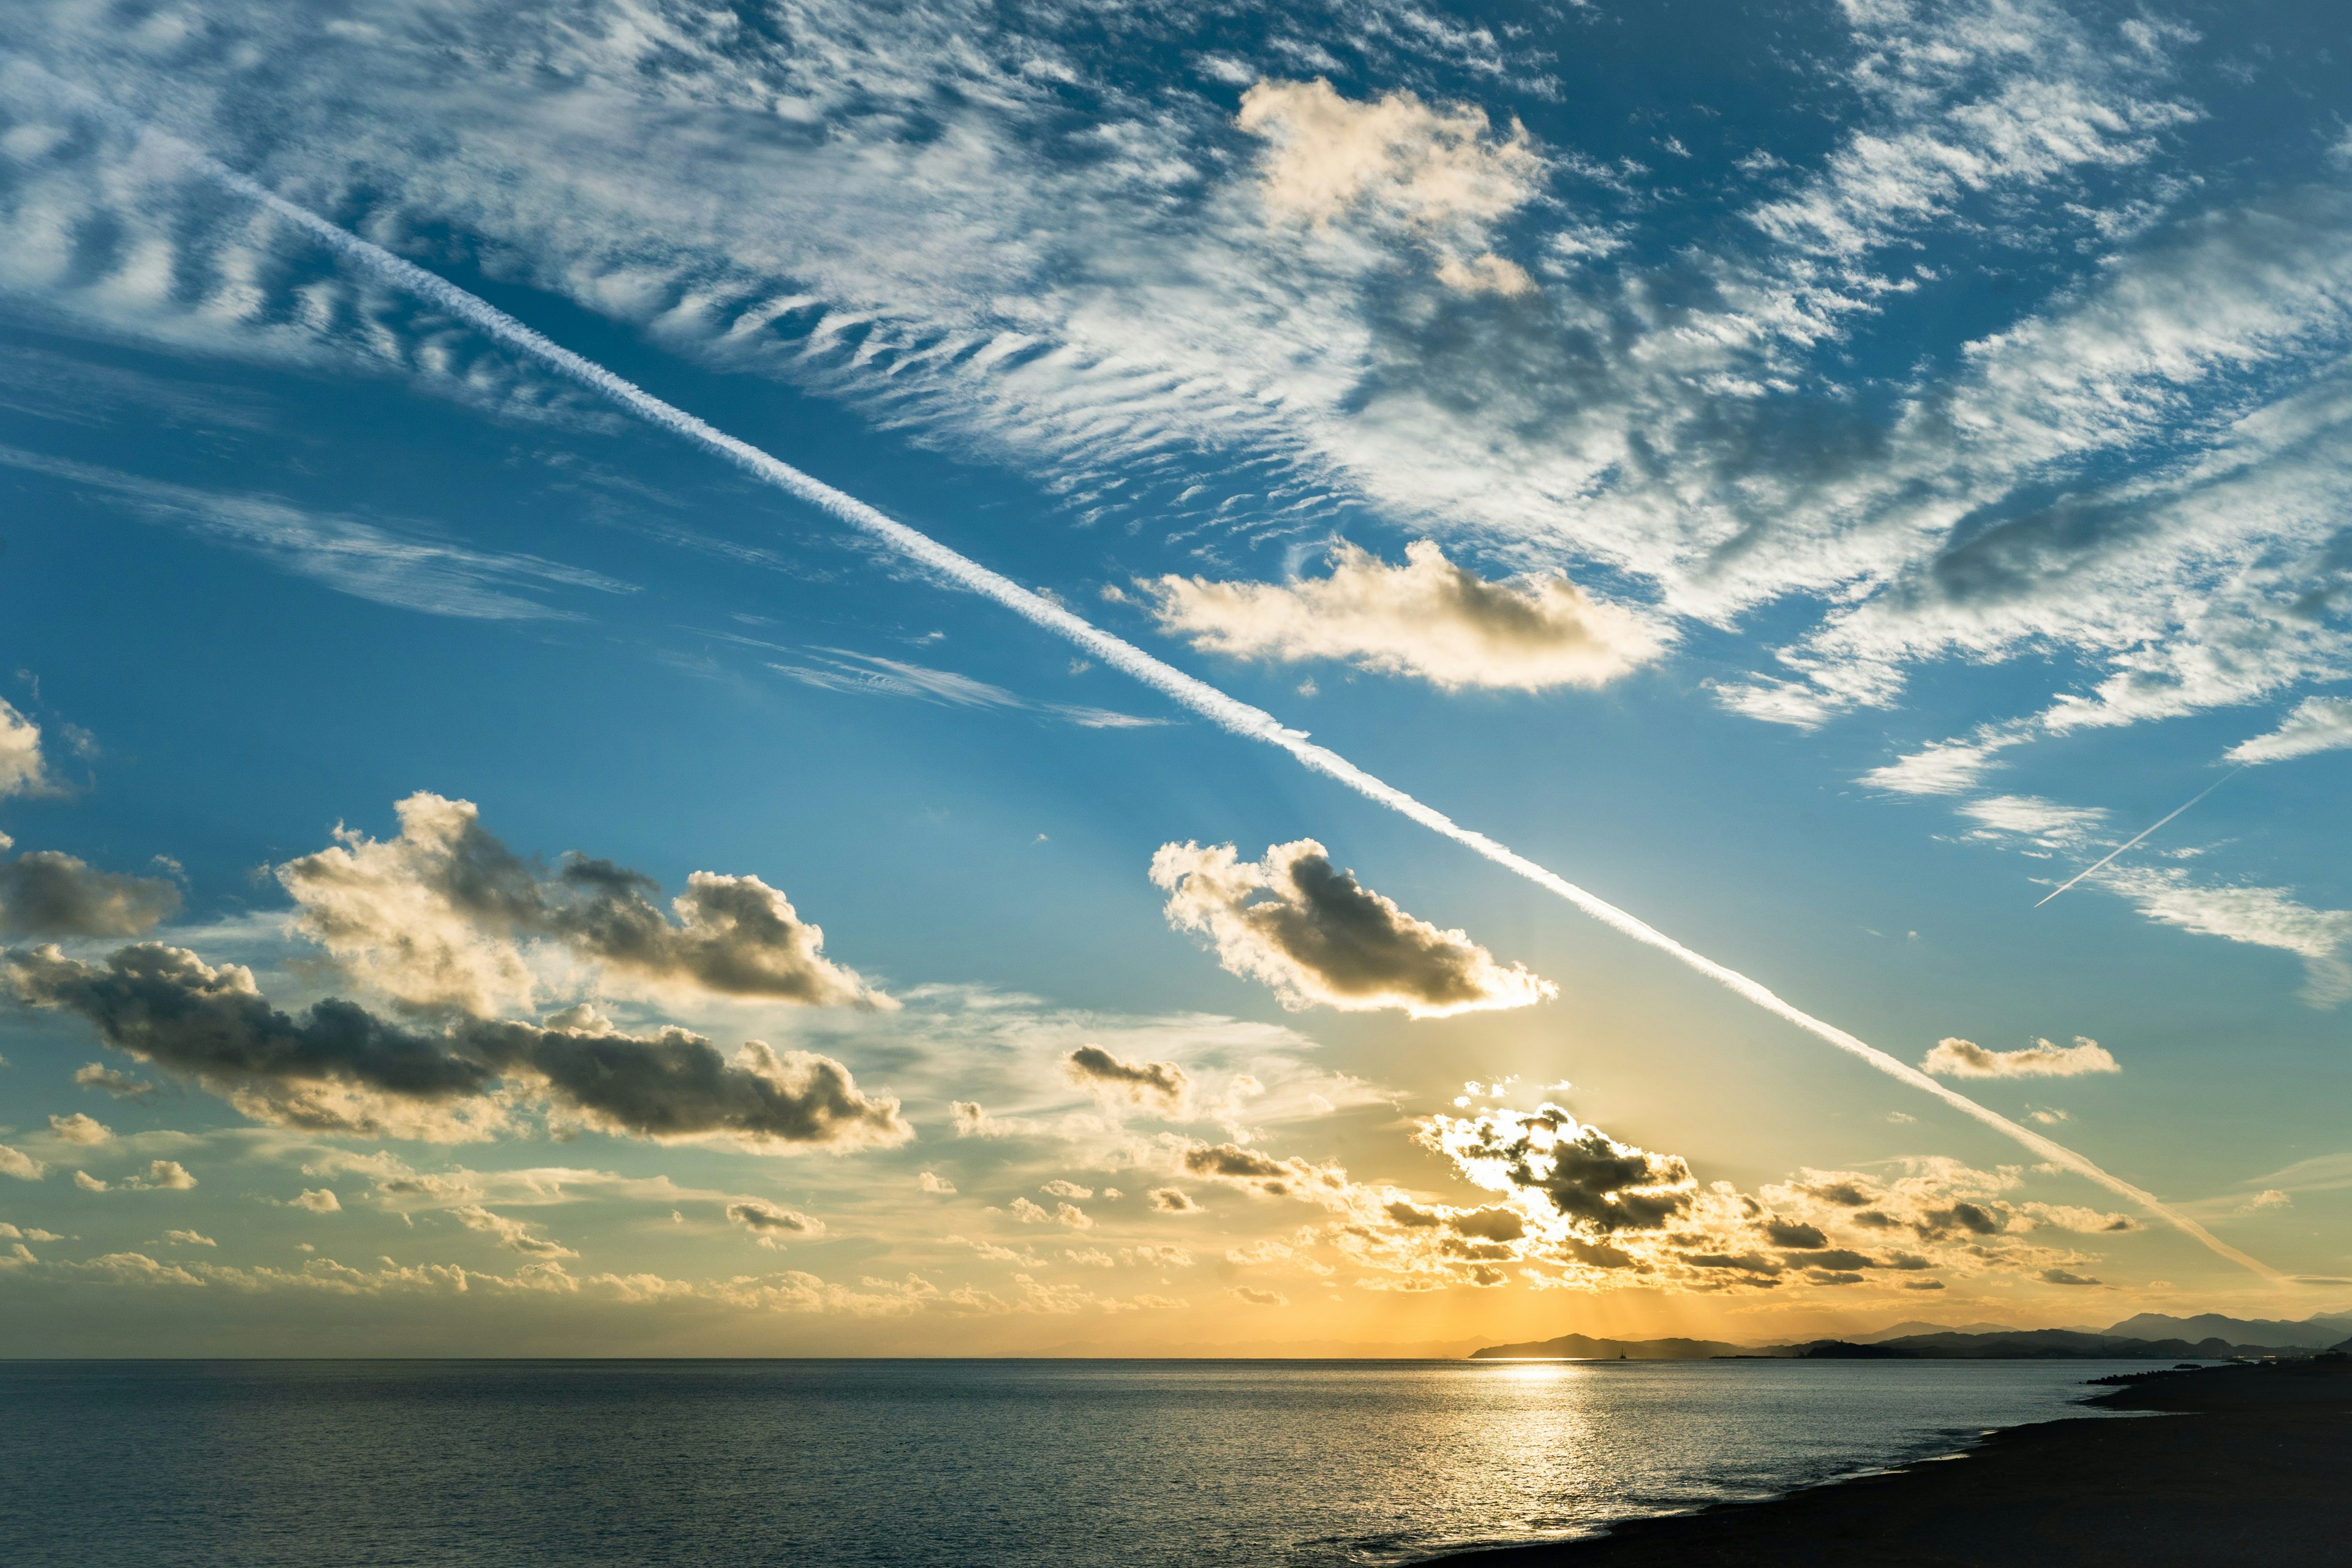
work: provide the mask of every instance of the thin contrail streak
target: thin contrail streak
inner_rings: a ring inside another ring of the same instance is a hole
[[[2192,807],[2249,764],[2242,763],[2176,809],[2070,879],[2032,906],[2037,909],[2051,901],[2136,846]]]
[[[1759,983],[1695,952],[1631,914],[1367,773],[1265,712],[1192,677],[941,543],[652,395],[547,338],[493,305],[278,195],[200,151],[141,124],[136,129],[209,178],[315,238],[337,254],[425,299],[510,349],[871,536],[965,588],[993,600],[1237,735],[1284,749],[1305,764],[1559,896],[1605,925],[1673,957],[1755,1004],[2019,1142],[2045,1160],[2129,1199],[2225,1258],[2283,1287],[2288,1278],[2208,1232],[2200,1224],[2077,1153],[1969,1099],[1843,1030],[1801,1010]]]

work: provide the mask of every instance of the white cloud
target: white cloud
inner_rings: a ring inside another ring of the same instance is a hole
[[[1916,795],[1948,795],[1964,793],[1977,786],[1986,773],[2000,765],[1996,753],[2028,738],[2015,730],[1980,731],[1974,737],[1932,742],[1921,750],[1864,773],[1857,782],[1885,792]]]
[[[1516,582],[1490,582],[1447,560],[1439,545],[1424,539],[1407,546],[1407,564],[1391,567],[1359,546],[1341,542],[1331,549],[1329,574],[1280,584],[1168,575],[1140,585],[1154,597],[1160,627],[1190,637],[1196,648],[1241,658],[1290,662],[1339,658],[1366,669],[1412,676],[1451,691],[1467,687],[1538,690],[1558,686],[1598,687],[1655,658],[1662,646],[1658,633],[1631,611],[1592,601],[1563,575],[1544,575]]]
[[[358,598],[436,616],[489,620],[577,620],[580,614],[546,601],[551,590],[575,589],[614,595],[632,593],[635,587],[594,573],[531,556],[488,553],[454,543],[425,524],[402,520],[371,520],[310,511],[269,496],[202,490],[0,445],[0,465],[66,480],[82,491],[104,494],[134,515],[261,558],[279,569]]]
[[[1962,815],[1977,822],[1989,837],[2008,837],[2022,839],[2046,849],[2066,849],[2079,847],[2106,818],[2104,808],[2063,805],[2037,796],[1998,795],[1969,802],[1959,808]]]
[[[450,1214],[468,1230],[490,1236],[502,1246],[525,1256],[544,1259],[576,1258],[580,1254],[539,1234],[537,1226],[497,1214],[476,1204],[451,1208]],[[320,1212],[334,1212],[333,1194],[327,1192],[328,1204],[318,1206]],[[297,1199],[302,1206],[314,1206]]]
[[[1396,90],[1372,101],[1351,101],[1321,79],[1311,81],[1259,80],[1243,95],[1236,124],[1266,142],[1259,191],[1269,212],[1322,227],[1350,219],[1405,231],[1438,253],[1437,279],[1461,292],[1531,293],[1534,283],[1517,265],[1486,249],[1492,227],[1536,196],[1544,162],[1516,121],[1507,137],[1494,137],[1486,114],[1473,104],[1433,109],[1409,90]]]
[[[197,1179],[178,1162],[159,1159],[152,1161],[143,1175],[135,1174],[123,1179],[122,1185],[131,1190],[187,1191],[198,1185]]]
[[[1119,729],[1163,726],[1168,721],[1140,717],[1102,708],[1031,700],[1003,689],[963,675],[884,658],[828,649],[812,651],[824,668],[803,664],[769,663],[768,668],[802,684],[843,693],[908,698],[947,706],[1031,711],[1059,717],[1082,728]]]
[[[41,729],[4,699],[0,699],[0,800],[14,795],[50,794],[56,788],[40,750]]]
[[[43,1162],[10,1146],[0,1144],[0,1173],[20,1180],[37,1181],[43,1177],[47,1167]]]
[[[91,1062],[76,1070],[72,1080],[79,1086],[100,1089],[119,1100],[139,1099],[155,1094],[158,1089],[154,1083],[108,1067],[101,1063]]]
[[[60,1141],[71,1144],[92,1146],[110,1142],[114,1136],[111,1130],[84,1113],[76,1112],[66,1116],[51,1115],[48,1120],[51,1133]]]
[[[76,1187],[83,1191],[97,1194],[107,1193],[110,1189],[110,1184],[104,1180],[92,1176],[85,1171],[77,1169],[74,1173],[73,1181]]]
[[[958,1192],[954,1183],[932,1171],[926,1170],[919,1173],[917,1180],[919,1189],[927,1194],[940,1195],[950,1195]]]
[[[2179,867],[2112,867],[2096,874],[2095,882],[2130,900],[2147,919],[2200,934],[2294,952],[2304,960],[2306,973],[2305,997],[2326,1007],[2352,998],[2352,964],[2346,956],[2352,941],[2352,911],[2312,908],[2294,900],[2287,889],[2202,882]]]
[[[318,1214],[340,1213],[341,1205],[336,1194],[331,1188],[304,1189],[294,1198],[287,1201],[288,1205],[303,1209]]]
[[[176,1245],[192,1246],[217,1248],[218,1244],[215,1240],[193,1230],[182,1229],[172,1229],[164,1232],[165,1239]]]
[[[2242,763],[2257,763],[2282,761],[2352,746],[2352,698],[2313,697],[2301,702],[2273,732],[2243,742],[2225,753],[2226,760]]]
[[[354,977],[413,1006],[460,1008],[478,1016],[531,1002],[535,981],[523,942],[542,939],[606,973],[667,993],[711,994],[827,1005],[890,1004],[852,972],[824,956],[822,928],[803,921],[782,893],[755,877],[695,871],[667,913],[654,901],[659,886],[639,873],[574,853],[549,875],[519,857],[482,826],[475,805],[421,792],[396,804],[402,831],[391,840],[339,828],[335,846],[274,868],[278,881],[297,901],[296,929],[322,945]]]
[[[1557,986],[1517,964],[1506,968],[1460,930],[1444,931],[1411,915],[1332,865],[1322,845],[1306,838],[1269,848],[1262,862],[1242,862],[1233,846],[1163,845],[1152,859],[1151,879],[1171,894],[1165,911],[1172,925],[1207,935],[1227,971],[1266,984],[1289,1008],[1321,1005],[1351,1011],[1399,1009],[1418,1019],[1523,1006],[1557,995]]]
[[[2012,1078],[2074,1077],[2086,1074],[2120,1072],[2120,1067],[2112,1055],[2095,1041],[2078,1036],[2072,1047],[2063,1047],[2041,1038],[2032,1047],[2006,1052],[1991,1049],[1958,1037],[1941,1039],[1921,1062],[1921,1069],[1934,1075],[1962,1078]],[[2063,1119],[2061,1112],[2042,1120]]]

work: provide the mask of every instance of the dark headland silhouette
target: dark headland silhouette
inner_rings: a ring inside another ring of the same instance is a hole
[[[2183,1319],[2145,1312],[2102,1329],[2021,1330],[1982,1322],[1956,1329],[1916,1321],[1853,1338],[1756,1345],[1682,1338],[1617,1340],[1570,1333],[1548,1340],[1483,1347],[1470,1359],[1704,1360],[1732,1357],[1879,1360],[1908,1359],[2252,1360],[2294,1360],[2331,1352],[2352,1352],[2352,1313],[2325,1314],[2300,1321],[2242,1320],[2209,1313]]]
[[[1633,1521],[1593,1539],[1463,1554],[1463,1568],[2201,1568],[2241,1563],[2270,1568],[2315,1568],[2352,1562],[2343,1492],[2352,1468],[2352,1356],[2326,1352],[2291,1359],[2134,1373],[2097,1380],[2119,1385],[2090,1403],[2111,1410],[2165,1414],[2162,1419],[2068,1418],[1997,1432],[1953,1463],[1930,1462],[1756,1502],[1716,1505],[1692,1513]]]

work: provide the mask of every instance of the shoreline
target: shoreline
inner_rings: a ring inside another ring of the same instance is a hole
[[[2352,1362],[2263,1363],[2142,1373],[2084,1403],[2090,1407],[2163,1415],[2147,1421],[2072,1416],[1999,1430],[1957,1454],[1757,1500],[1713,1504],[1692,1512],[1624,1521],[1592,1537],[1454,1552],[1434,1561],[1473,1568],[2017,1568],[2017,1564],[2120,1565],[2261,1563],[2267,1568],[2352,1562],[2351,1517],[2340,1500],[2352,1466]]]

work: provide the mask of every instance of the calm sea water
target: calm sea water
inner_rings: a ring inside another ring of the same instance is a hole
[[[1586,1532],[1612,1519],[1755,1496],[1949,1451],[1986,1429],[2067,1415],[2104,1363],[1806,1363],[460,1362],[0,1363],[0,1561],[13,1568],[127,1564],[168,1568],[587,1568],[591,1565],[1184,1565],[1400,1563],[1470,1547]]]

